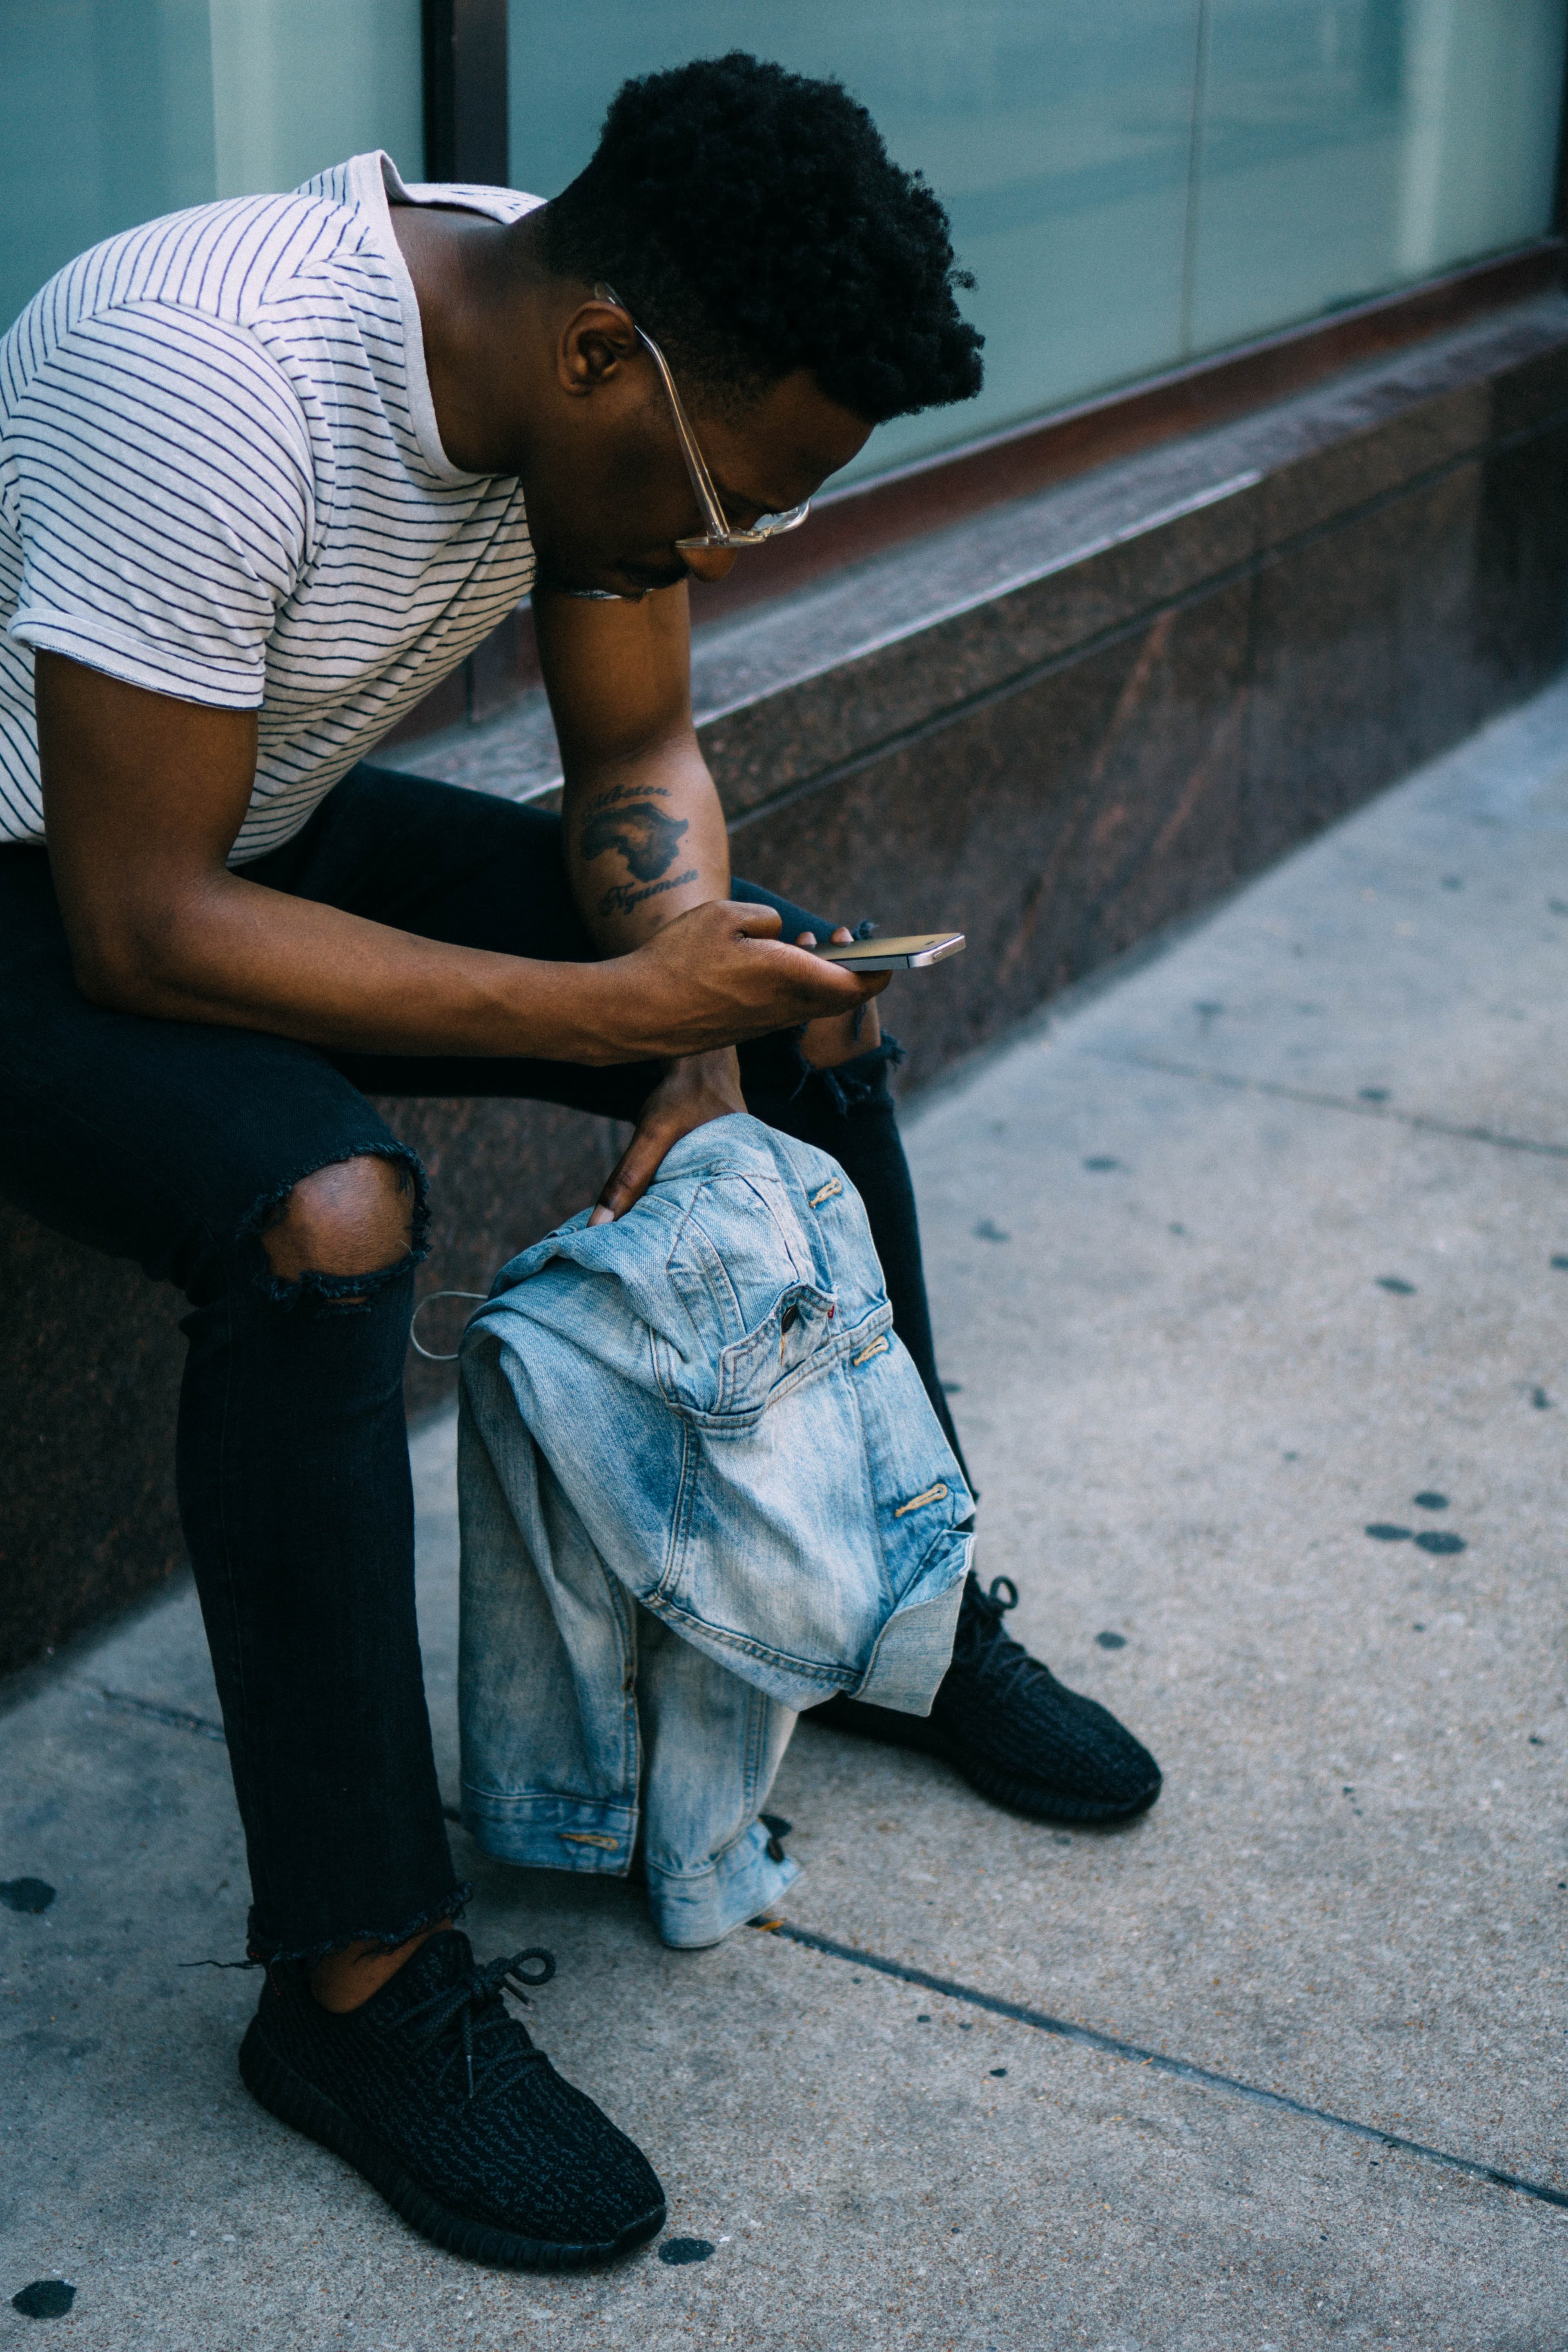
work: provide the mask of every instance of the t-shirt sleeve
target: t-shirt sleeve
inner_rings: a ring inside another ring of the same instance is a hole
[[[278,611],[308,560],[315,506],[310,430],[299,398],[272,358],[244,328],[151,301],[108,310],[78,324],[32,376],[10,419],[6,493],[23,542],[23,585],[8,634],[28,647],[56,651],[152,691],[216,707],[257,708],[264,698],[266,646]]]

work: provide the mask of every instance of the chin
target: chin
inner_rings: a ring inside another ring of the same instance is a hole
[[[683,563],[611,562],[602,566],[559,563],[540,555],[535,577],[536,585],[549,592],[581,597],[599,597],[637,600],[650,593],[679,584],[690,576]]]
[[[616,583],[612,593],[628,596],[639,596],[681,584],[691,577],[687,566],[679,560],[673,563],[654,565],[631,563],[618,568],[610,575]]]

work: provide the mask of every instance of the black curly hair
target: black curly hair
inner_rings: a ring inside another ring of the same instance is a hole
[[[552,274],[588,284],[606,280],[664,349],[677,373],[711,404],[732,409],[799,366],[810,370],[825,394],[869,423],[973,397],[982,385],[981,334],[959,314],[953,291],[974,281],[955,267],[946,213],[923,177],[894,164],[868,112],[836,81],[809,79],[737,51],[625,82],[611,103],[592,161],[543,213],[544,258]]]

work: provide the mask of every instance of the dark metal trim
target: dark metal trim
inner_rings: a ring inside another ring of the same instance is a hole
[[[507,0],[422,0],[425,173],[426,179],[504,186],[508,181]]]

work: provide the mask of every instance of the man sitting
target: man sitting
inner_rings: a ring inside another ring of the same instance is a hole
[[[0,1187],[40,1220],[178,1285],[191,1304],[178,1445],[179,1501],[214,1660],[251,1872],[250,1951],[268,1971],[241,2067],[266,2105],[350,2159],[433,2240],[483,2261],[561,2265],[639,2243],[662,2221],[662,2192],[642,2155],[534,2051],[463,1937],[422,1691],[401,1377],[426,1213],[424,1171],[366,1095],[536,1096],[635,1123],[598,1213],[624,1214],[678,1137],[742,1107],[833,1154],[864,1195],[900,1331],[942,1416],[910,1183],[890,1107],[871,978],[849,976],[792,944],[823,927],[730,874],[724,821],[691,726],[686,580],[713,580],[859,451],[878,420],[975,392],[979,338],[958,314],[945,216],[843,92],[736,55],[626,87],[587,171],[548,207],[507,190],[405,187],[385,157],[358,157],[295,194],[207,205],[110,240],[46,286],[0,348]],[[1042,1816],[1112,1819],[1152,1800],[1159,1774],[1136,1741],[1025,1657],[973,1579],[928,1736],[984,1789]],[[363,764],[365,754],[530,592],[567,779],[562,818]]]

